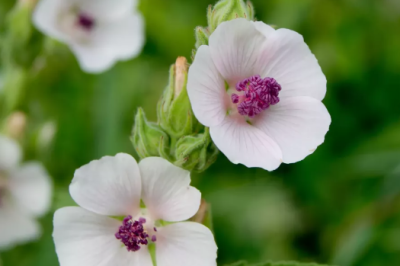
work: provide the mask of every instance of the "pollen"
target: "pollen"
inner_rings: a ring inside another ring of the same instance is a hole
[[[270,107],[272,105],[279,103],[279,92],[281,91],[281,87],[275,79],[269,77],[262,79],[259,75],[257,75],[247,78],[237,83],[236,90],[240,93],[231,95],[231,99],[234,104],[237,104],[238,113],[244,116],[253,117],[259,114]]]
[[[130,216],[125,217],[122,224],[119,228],[118,232],[115,235],[116,239],[120,240],[127,248],[126,250],[135,252],[141,249],[141,246],[149,244],[149,240],[155,243],[156,239],[156,235],[150,236],[149,235],[145,228],[146,220],[145,218],[139,218],[139,220],[133,220],[132,216],[128,215]]]

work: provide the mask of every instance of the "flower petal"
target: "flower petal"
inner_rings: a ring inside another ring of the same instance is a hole
[[[68,10],[68,8],[71,4],[64,0],[42,0],[38,1],[37,5],[33,13],[33,17],[32,17],[34,25],[41,31],[45,34],[58,40],[64,42],[69,39],[67,35],[58,27],[59,21],[59,16],[64,10]]]
[[[35,216],[42,216],[49,210],[51,202],[52,188],[52,184],[51,180],[43,166],[39,163],[32,162],[24,165],[10,174],[9,183],[9,188],[17,204],[19,204],[21,208],[29,212]]]
[[[224,78],[229,84],[231,86],[235,86],[237,82],[254,75],[259,74],[255,67],[263,44],[266,40],[265,36],[259,31],[258,31],[253,23],[243,18],[241,18],[221,23],[211,35],[209,39],[209,45],[211,52],[212,58],[217,68]]]
[[[41,232],[39,225],[34,219],[22,211],[16,206],[8,204],[3,201],[0,210],[0,250],[12,248],[15,244],[22,244],[36,239],[40,236]]]
[[[116,63],[117,59],[116,55],[114,53],[110,53],[104,46],[97,46],[83,45],[74,43],[71,44],[71,48],[78,60],[81,68],[84,72],[90,73],[97,74],[105,71],[109,69]]]
[[[240,163],[248,167],[260,167],[269,171],[275,170],[281,163],[282,153],[277,143],[257,128],[249,124],[244,120],[231,117],[227,117],[223,123],[219,126],[210,128],[211,137],[215,144],[227,157],[230,161],[236,164]]]
[[[157,265],[162,266],[185,266],[189,265],[194,266],[216,266],[217,248],[214,238],[210,230],[202,224],[191,222],[182,222],[173,224],[160,228],[157,235],[156,250]]]
[[[138,165],[134,158],[130,155],[121,153],[114,157],[106,156],[99,160],[93,161],[77,170],[70,186],[70,193],[72,197],[81,207],[99,214],[113,216],[117,216],[130,215],[134,216],[138,213],[140,208],[141,186],[141,179]]]
[[[190,185],[190,172],[182,169],[172,164],[163,158],[155,157],[150,157],[142,160],[139,164],[142,177],[143,188],[142,192],[143,194],[142,198],[149,212],[149,214],[153,220],[161,219],[167,221],[180,221],[188,219],[195,215],[200,206],[201,194],[198,190]]]
[[[90,35],[88,35],[89,39],[85,43],[75,42],[71,43],[71,49],[74,51],[83,70],[90,73],[100,73],[110,68],[119,60],[127,60],[136,56],[140,53],[144,43],[144,24],[142,16],[136,13],[131,15],[123,17],[119,19],[100,24],[99,26],[94,28]]]
[[[198,50],[194,61],[189,70],[187,87],[189,98],[191,102],[194,113],[196,117],[203,125],[212,126],[220,124],[224,119],[226,115],[228,96],[225,89],[225,83],[215,66],[211,57],[209,46],[201,46]]]
[[[326,108],[323,103],[310,97],[295,97],[282,99],[281,102],[267,110],[262,114],[254,119],[253,124],[277,142],[281,149],[283,154],[283,163],[293,163],[301,160],[310,154],[314,152],[317,147],[322,144],[331,122],[331,118]]]
[[[252,22],[256,29],[262,33],[266,38],[269,38],[275,31],[275,29],[269,25],[264,23],[265,22],[257,21],[256,22]]]
[[[13,140],[7,137],[3,136],[0,135],[0,170],[7,171],[9,171],[17,167],[17,166],[21,159],[22,155],[22,153],[19,145]]]
[[[67,207],[56,211],[54,218],[54,229],[53,236],[59,261],[61,266],[74,266],[78,265],[93,266],[122,265],[138,265],[151,266],[151,260],[145,249],[135,252],[128,252],[121,242],[116,239],[115,235],[121,223],[114,219],[95,214],[78,207]],[[138,264],[139,261],[144,264]]]
[[[116,4],[115,0],[72,0],[77,3],[82,11],[94,16],[98,19],[107,20],[118,19],[122,17],[132,13],[138,1],[136,0],[118,0],[118,4]]]
[[[321,69],[316,58],[312,53],[301,35],[293,31],[286,29],[280,29],[271,34],[265,43],[257,63],[257,69],[259,69],[260,75],[264,77],[271,77],[277,80],[282,87],[280,94],[280,98],[300,96],[308,96],[320,100],[324,99],[326,92],[326,78]]]
[[[144,21],[142,16],[135,12],[134,14],[100,25],[93,32],[90,40],[93,46],[102,46],[110,54],[114,54],[117,60],[127,60],[139,54],[144,44]]]

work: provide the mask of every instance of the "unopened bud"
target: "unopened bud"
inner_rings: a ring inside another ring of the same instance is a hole
[[[195,133],[199,123],[197,121],[192,111],[186,88],[188,69],[187,59],[183,57],[179,57],[174,65],[171,66],[169,83],[163,94],[163,95],[157,107],[158,117],[158,122],[162,129],[172,137],[177,138]]]
[[[206,226],[211,230],[213,230],[212,215],[211,210],[211,206],[203,199],[202,198],[201,203],[198,211],[190,220],[190,221],[195,222],[202,224]]]
[[[206,128],[205,133],[189,136],[185,136],[178,140],[176,144],[175,151],[175,156],[176,160],[175,164],[183,168],[188,170],[197,172],[201,172],[207,169],[216,159],[219,152],[215,145],[211,140],[209,133],[208,128]]]
[[[246,4],[243,0],[220,0],[213,8],[209,8],[208,13],[208,23],[210,34],[218,27],[218,25],[225,21],[227,21],[238,18],[245,18],[249,20],[254,20],[254,9],[252,4],[249,0]]]
[[[22,137],[25,131],[27,120],[26,115],[22,112],[14,112],[14,113],[10,115],[7,121],[6,130],[6,134],[12,138],[17,139]]]
[[[142,159],[148,157],[155,156],[159,156],[164,157],[168,153],[165,151],[168,147],[169,138],[167,134],[157,125],[155,123],[149,122],[147,120],[143,109],[139,108],[137,114],[135,118],[135,122],[132,134],[131,140],[138,154]]]
[[[38,1],[39,0],[19,0],[18,3],[21,7],[27,7],[31,9],[33,9],[36,5]]]
[[[176,98],[179,96],[183,89],[186,85],[188,70],[188,63],[185,57],[178,57],[175,64],[175,85],[174,98]]]

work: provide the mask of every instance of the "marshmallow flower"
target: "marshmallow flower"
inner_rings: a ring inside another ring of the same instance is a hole
[[[251,22],[244,19],[236,19],[231,21],[221,23],[209,38],[209,46],[200,46],[188,74],[188,92],[194,113],[200,122],[210,128],[211,137],[218,148],[235,164],[241,163],[248,167],[259,167],[271,171],[279,167],[281,163],[293,163],[301,160],[313,152],[323,142],[331,121],[329,113],[321,102],[326,92],[326,79],[315,57],[305,43],[301,35],[293,31],[285,29],[276,30],[261,22]]]
[[[83,70],[90,73],[97,73],[102,72],[110,68],[119,60],[127,60],[136,56],[140,53],[144,43],[144,24],[142,16],[136,10],[136,0],[40,0],[34,12],[33,19],[35,26],[45,34],[69,45],[71,49],[78,59]]]
[[[54,231],[53,235],[58,256],[61,266],[92,266],[105,265],[128,266],[153,266],[149,248],[150,244],[155,245],[155,258],[158,266],[215,266],[217,248],[211,231],[202,224],[191,222],[179,222],[191,218],[199,209],[201,198],[200,192],[190,185],[190,173],[173,165],[164,159],[156,157],[150,157],[143,160],[138,164],[132,156],[125,154],[119,154],[114,157],[104,157],[77,170],[70,186],[70,193],[72,197],[81,207],[67,207],[56,211],[54,219]]]
[[[21,158],[21,150],[17,143],[10,139],[0,135],[0,250],[10,248],[18,244],[22,244],[37,239],[41,232],[40,227],[36,219],[46,213],[49,209],[51,201],[51,196],[52,188],[51,181],[46,171],[41,164],[34,162],[19,165]]]

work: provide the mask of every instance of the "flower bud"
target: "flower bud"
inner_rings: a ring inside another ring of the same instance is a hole
[[[219,152],[218,150],[211,140],[209,133],[208,128],[206,128],[205,133],[199,134],[192,136],[185,136],[178,140],[176,144],[175,151],[175,156],[176,160],[175,164],[185,169],[192,171],[201,172],[207,169],[216,159]]]
[[[25,114],[22,112],[18,111],[13,113],[8,117],[6,127],[6,134],[12,138],[17,139],[21,138],[24,135],[27,122],[27,118]]]
[[[199,124],[193,114],[187,92],[186,87],[188,71],[188,66],[186,58],[182,57],[179,57],[174,65],[170,69],[170,78],[169,83],[163,94],[163,95],[157,107],[159,126],[169,135],[174,138],[178,138],[195,133],[199,127]]]
[[[168,157],[166,150],[168,148],[169,138],[167,134],[158,126],[154,123],[147,121],[145,114],[142,108],[139,108],[137,114],[135,118],[135,122],[132,134],[131,140],[138,154],[142,159],[148,157],[155,156]]]
[[[201,45],[208,45],[209,35],[208,29],[198,26],[197,28],[196,26],[195,33],[196,42],[195,46],[197,50]]]
[[[9,113],[14,110],[18,105],[23,95],[27,79],[27,71],[23,68],[16,65],[9,65],[4,71],[4,83],[0,92],[1,101],[0,106],[0,111],[5,113]]]
[[[201,203],[198,211],[190,220],[190,221],[195,222],[202,224],[206,226],[211,230],[213,231],[212,215],[211,210],[211,206],[203,199],[202,198]]]
[[[243,0],[221,0],[212,8],[211,6],[209,7],[207,17],[208,15],[208,23],[210,35],[218,26],[218,25],[225,21],[228,21],[237,18],[245,18],[249,20],[254,20],[254,9],[252,4],[249,0],[246,4]]]
[[[26,1],[18,1],[14,7],[7,16],[6,27],[7,25],[7,34],[5,37],[5,45],[13,45],[9,48],[14,50],[23,48],[28,42],[32,36],[33,30],[31,19],[32,12],[36,2],[32,1],[24,0]]]

